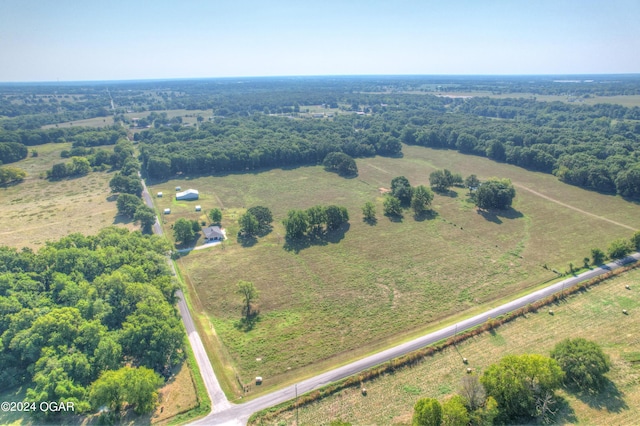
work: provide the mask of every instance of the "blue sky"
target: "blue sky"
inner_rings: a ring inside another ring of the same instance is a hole
[[[255,1],[251,0],[170,1],[156,0],[91,0],[87,1],[51,0],[0,0],[0,81],[55,81],[303,75],[422,74],[557,74],[640,73],[640,1],[636,0],[511,0],[392,0]]]

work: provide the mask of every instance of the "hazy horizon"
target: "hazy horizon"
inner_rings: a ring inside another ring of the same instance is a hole
[[[640,14],[640,2],[632,0],[613,0],[606,3],[594,0],[515,2],[505,0],[433,2],[417,0],[400,0],[395,2],[355,0],[351,1],[327,0],[321,4],[284,0],[267,3],[255,0],[221,1],[188,0],[178,3],[162,0],[151,3],[117,0],[107,3],[78,3],[73,1],[3,0],[0,4],[0,53],[3,58],[0,81],[5,83],[157,80],[219,78],[345,76],[397,76],[452,75],[469,76],[594,75],[637,74],[640,70],[640,28],[635,21]]]

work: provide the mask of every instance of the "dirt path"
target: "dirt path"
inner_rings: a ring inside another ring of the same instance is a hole
[[[636,231],[637,229],[632,227],[610,219],[589,212],[567,204],[540,193],[522,185],[514,184],[514,186],[518,187],[530,192],[535,195],[557,204],[562,206],[573,210],[578,212],[601,220],[606,221],[615,225],[620,226],[633,231]]]
[[[367,163],[367,165],[382,172],[387,174],[391,174],[390,172],[374,165],[369,163]]]

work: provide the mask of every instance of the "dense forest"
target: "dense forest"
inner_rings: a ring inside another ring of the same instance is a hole
[[[26,402],[57,401],[73,401],[76,411],[87,411],[94,402],[89,399],[95,383],[106,370],[114,371],[126,366],[153,370],[167,378],[171,368],[183,359],[184,330],[174,308],[177,285],[169,272],[165,254],[169,248],[165,239],[112,227],[102,230],[95,236],[70,235],[55,242],[49,242],[37,252],[0,247],[0,387],[2,391],[23,383],[28,387]]]

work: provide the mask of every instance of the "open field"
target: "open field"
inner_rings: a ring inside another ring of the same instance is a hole
[[[563,390],[558,393],[569,404],[560,411],[556,421],[562,423],[634,425],[640,415],[640,340],[635,330],[640,330],[640,270],[636,269],[628,273],[595,286],[588,291],[576,294],[553,306],[554,315],[550,315],[544,310],[517,319],[498,328],[491,333],[485,333],[441,352],[424,360],[416,366],[402,369],[366,383],[367,396],[362,396],[359,388],[350,388],[298,409],[300,424],[327,424],[336,418],[355,424],[410,424],[415,400],[425,397],[433,397],[442,401],[456,392],[467,367],[461,361],[462,356],[468,358],[470,366],[479,374],[488,366],[508,354],[536,353],[547,355],[556,343],[566,338],[583,337],[597,342],[611,358],[613,366],[607,376],[612,382],[602,395],[583,397]],[[295,424],[295,411],[289,411],[260,424]],[[622,308],[629,310],[630,315],[621,315]],[[631,285],[631,290],[624,289],[626,284]]]
[[[111,126],[115,123],[112,116],[108,116],[106,117],[98,117],[86,119],[78,120],[70,122],[61,123],[42,126],[43,129],[54,128],[63,128],[75,126],[84,127],[92,127],[101,128]]]
[[[502,99],[507,98],[534,98],[538,101],[543,102],[552,102],[557,101],[576,104],[580,104],[593,105],[601,103],[608,104],[617,104],[628,107],[640,106],[640,95],[625,95],[605,96],[591,95],[588,97],[580,97],[569,95],[548,95],[529,93],[495,93],[488,91],[468,91],[464,92],[430,91],[405,91],[400,93],[413,94],[432,95],[455,98],[478,97],[485,97]]]
[[[547,268],[568,271],[570,262],[579,267],[593,246],[605,249],[612,239],[631,236],[631,229],[640,228],[640,206],[618,198],[594,193],[560,183],[555,177],[452,152],[404,146],[404,158],[378,157],[358,160],[359,177],[346,180],[317,166],[171,181],[149,187],[152,192],[163,191],[166,197],[154,199],[158,208],[172,207],[172,214],[163,217],[165,230],[170,234],[170,226],[178,217],[199,218],[192,207],[199,203],[205,211],[217,206],[224,209],[223,223],[230,238],[223,246],[190,253],[178,261],[188,285],[198,294],[193,298],[195,311],[206,313],[227,350],[241,380],[247,384],[257,374],[266,378],[262,392],[277,385],[304,377],[409,338],[449,316],[490,304],[492,300],[515,293],[555,277]],[[466,190],[459,189],[446,195],[435,195],[435,216],[418,222],[408,211],[401,222],[393,222],[382,215],[381,187],[388,187],[393,176],[406,175],[413,185],[428,184],[428,173],[438,168],[448,168],[465,176],[474,172],[482,179],[492,176],[509,177],[516,184],[517,194],[513,209],[505,213],[479,214],[467,199]],[[350,226],[308,246],[290,246],[284,241],[284,229],[280,222],[290,208],[307,208],[316,204],[335,204],[347,206],[351,217]],[[252,205],[265,205],[273,211],[275,220],[273,232],[248,248],[236,242],[238,215]],[[252,329],[246,331],[241,324],[241,301],[234,288],[239,279],[253,281],[261,293],[259,304],[260,316]],[[177,203],[172,196],[175,186],[199,189],[201,200]],[[376,201],[378,222],[372,226],[362,222],[360,208],[367,201]]]
[[[0,223],[0,244],[19,248],[24,247],[39,248],[48,240],[56,240],[73,232],[80,232],[84,234],[95,234],[102,228],[120,222],[116,217],[117,209],[114,195],[110,194],[109,181],[113,174],[105,172],[93,172],[83,177],[52,182],[40,177],[56,163],[71,161],[60,157],[60,151],[70,148],[71,143],[41,145],[34,148],[39,152],[37,157],[30,157],[11,165],[27,171],[27,178],[20,184],[0,188],[0,201],[2,216]],[[123,224],[130,229],[139,228],[130,223]]]

